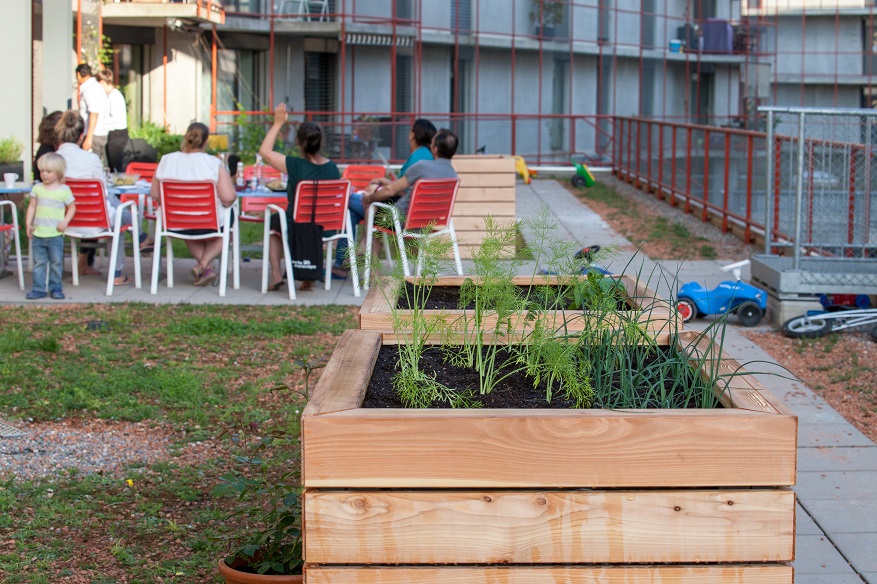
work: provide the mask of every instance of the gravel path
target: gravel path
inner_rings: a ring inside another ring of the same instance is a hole
[[[98,474],[121,477],[136,468],[170,457],[171,440],[168,433],[157,428],[152,428],[146,423],[135,423],[100,420],[81,422],[74,419],[39,423],[16,421],[10,425],[29,433],[25,436],[17,438],[0,438],[0,478],[12,475],[17,479],[30,480],[72,472],[80,474]]]

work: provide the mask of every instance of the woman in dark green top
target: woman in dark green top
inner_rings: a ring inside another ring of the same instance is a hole
[[[301,158],[290,156],[274,151],[273,147],[281,130],[288,119],[286,104],[281,103],[275,108],[273,125],[267,133],[260,147],[259,152],[266,163],[279,171],[288,175],[287,189],[288,197],[287,220],[292,221],[296,189],[300,181],[341,179],[341,175],[335,163],[323,156],[320,151],[323,145],[323,134],[321,126],[315,122],[302,122],[296,133],[297,144],[302,154]],[[283,284],[283,272],[281,265],[282,243],[278,235],[270,238],[269,259],[272,277],[269,289],[279,290]],[[271,227],[276,233],[280,232],[279,218],[273,217]],[[299,290],[312,290],[312,281],[302,281]]]

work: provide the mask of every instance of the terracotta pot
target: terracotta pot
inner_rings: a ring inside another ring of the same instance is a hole
[[[236,570],[228,566],[224,558],[219,560],[218,567],[221,574],[225,579],[226,584],[303,584],[303,575],[263,575],[247,573]]]

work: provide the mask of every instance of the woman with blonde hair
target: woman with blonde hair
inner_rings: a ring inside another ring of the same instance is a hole
[[[193,181],[210,181],[216,183],[217,204],[227,208],[236,202],[237,195],[235,188],[227,169],[220,159],[206,153],[208,144],[209,130],[206,125],[196,122],[189,126],[183,139],[180,152],[169,153],[161,157],[151,187],[151,196],[158,201],[160,194],[160,182],[166,180]],[[212,262],[222,253],[222,241],[219,237],[201,240],[185,240],[186,246],[197,263],[191,270],[195,286],[207,286],[219,275],[212,267]],[[204,234],[205,230],[186,230],[181,233],[192,235]]]

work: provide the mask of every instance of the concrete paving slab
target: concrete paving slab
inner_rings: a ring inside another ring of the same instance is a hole
[[[807,419],[799,418],[799,447],[838,446],[868,446],[874,443],[854,427],[846,422],[829,424],[810,423]]]
[[[802,472],[797,472],[797,485],[793,488],[798,496],[808,501],[827,499],[835,500],[842,499],[877,499],[877,471],[828,471]],[[877,555],[877,547],[874,554]]]
[[[824,573],[808,574],[801,574],[796,569],[794,579],[795,584],[862,584],[863,580],[858,574],[828,574]],[[877,580],[870,580],[866,582],[877,582]]]
[[[877,572],[869,572],[861,574],[861,575],[865,582],[869,584],[877,584]]]
[[[855,576],[855,571],[827,537],[820,535],[798,535],[796,539],[796,559],[794,563],[796,584],[805,581],[798,578],[806,574],[818,575],[824,579],[815,581],[824,584],[837,582],[832,576],[839,575]]]
[[[823,536],[824,534],[821,529],[804,509],[798,504],[796,504],[796,535],[800,537],[802,535],[816,535]]]
[[[802,419],[806,419],[808,423],[821,424],[843,424],[847,421],[826,402],[822,403],[804,404],[797,404],[789,406],[792,411]]]
[[[868,446],[864,447],[832,447],[800,448],[798,455],[798,472],[819,471],[877,470],[877,446]]]
[[[873,533],[858,533],[856,534],[837,534],[832,536],[834,543],[842,549],[845,556],[856,570],[862,573],[877,573],[877,534]]]
[[[824,532],[834,537],[838,534],[858,534],[877,533],[877,499],[873,498],[850,500],[827,499],[809,500],[803,498],[798,500],[801,505],[811,516]]]

